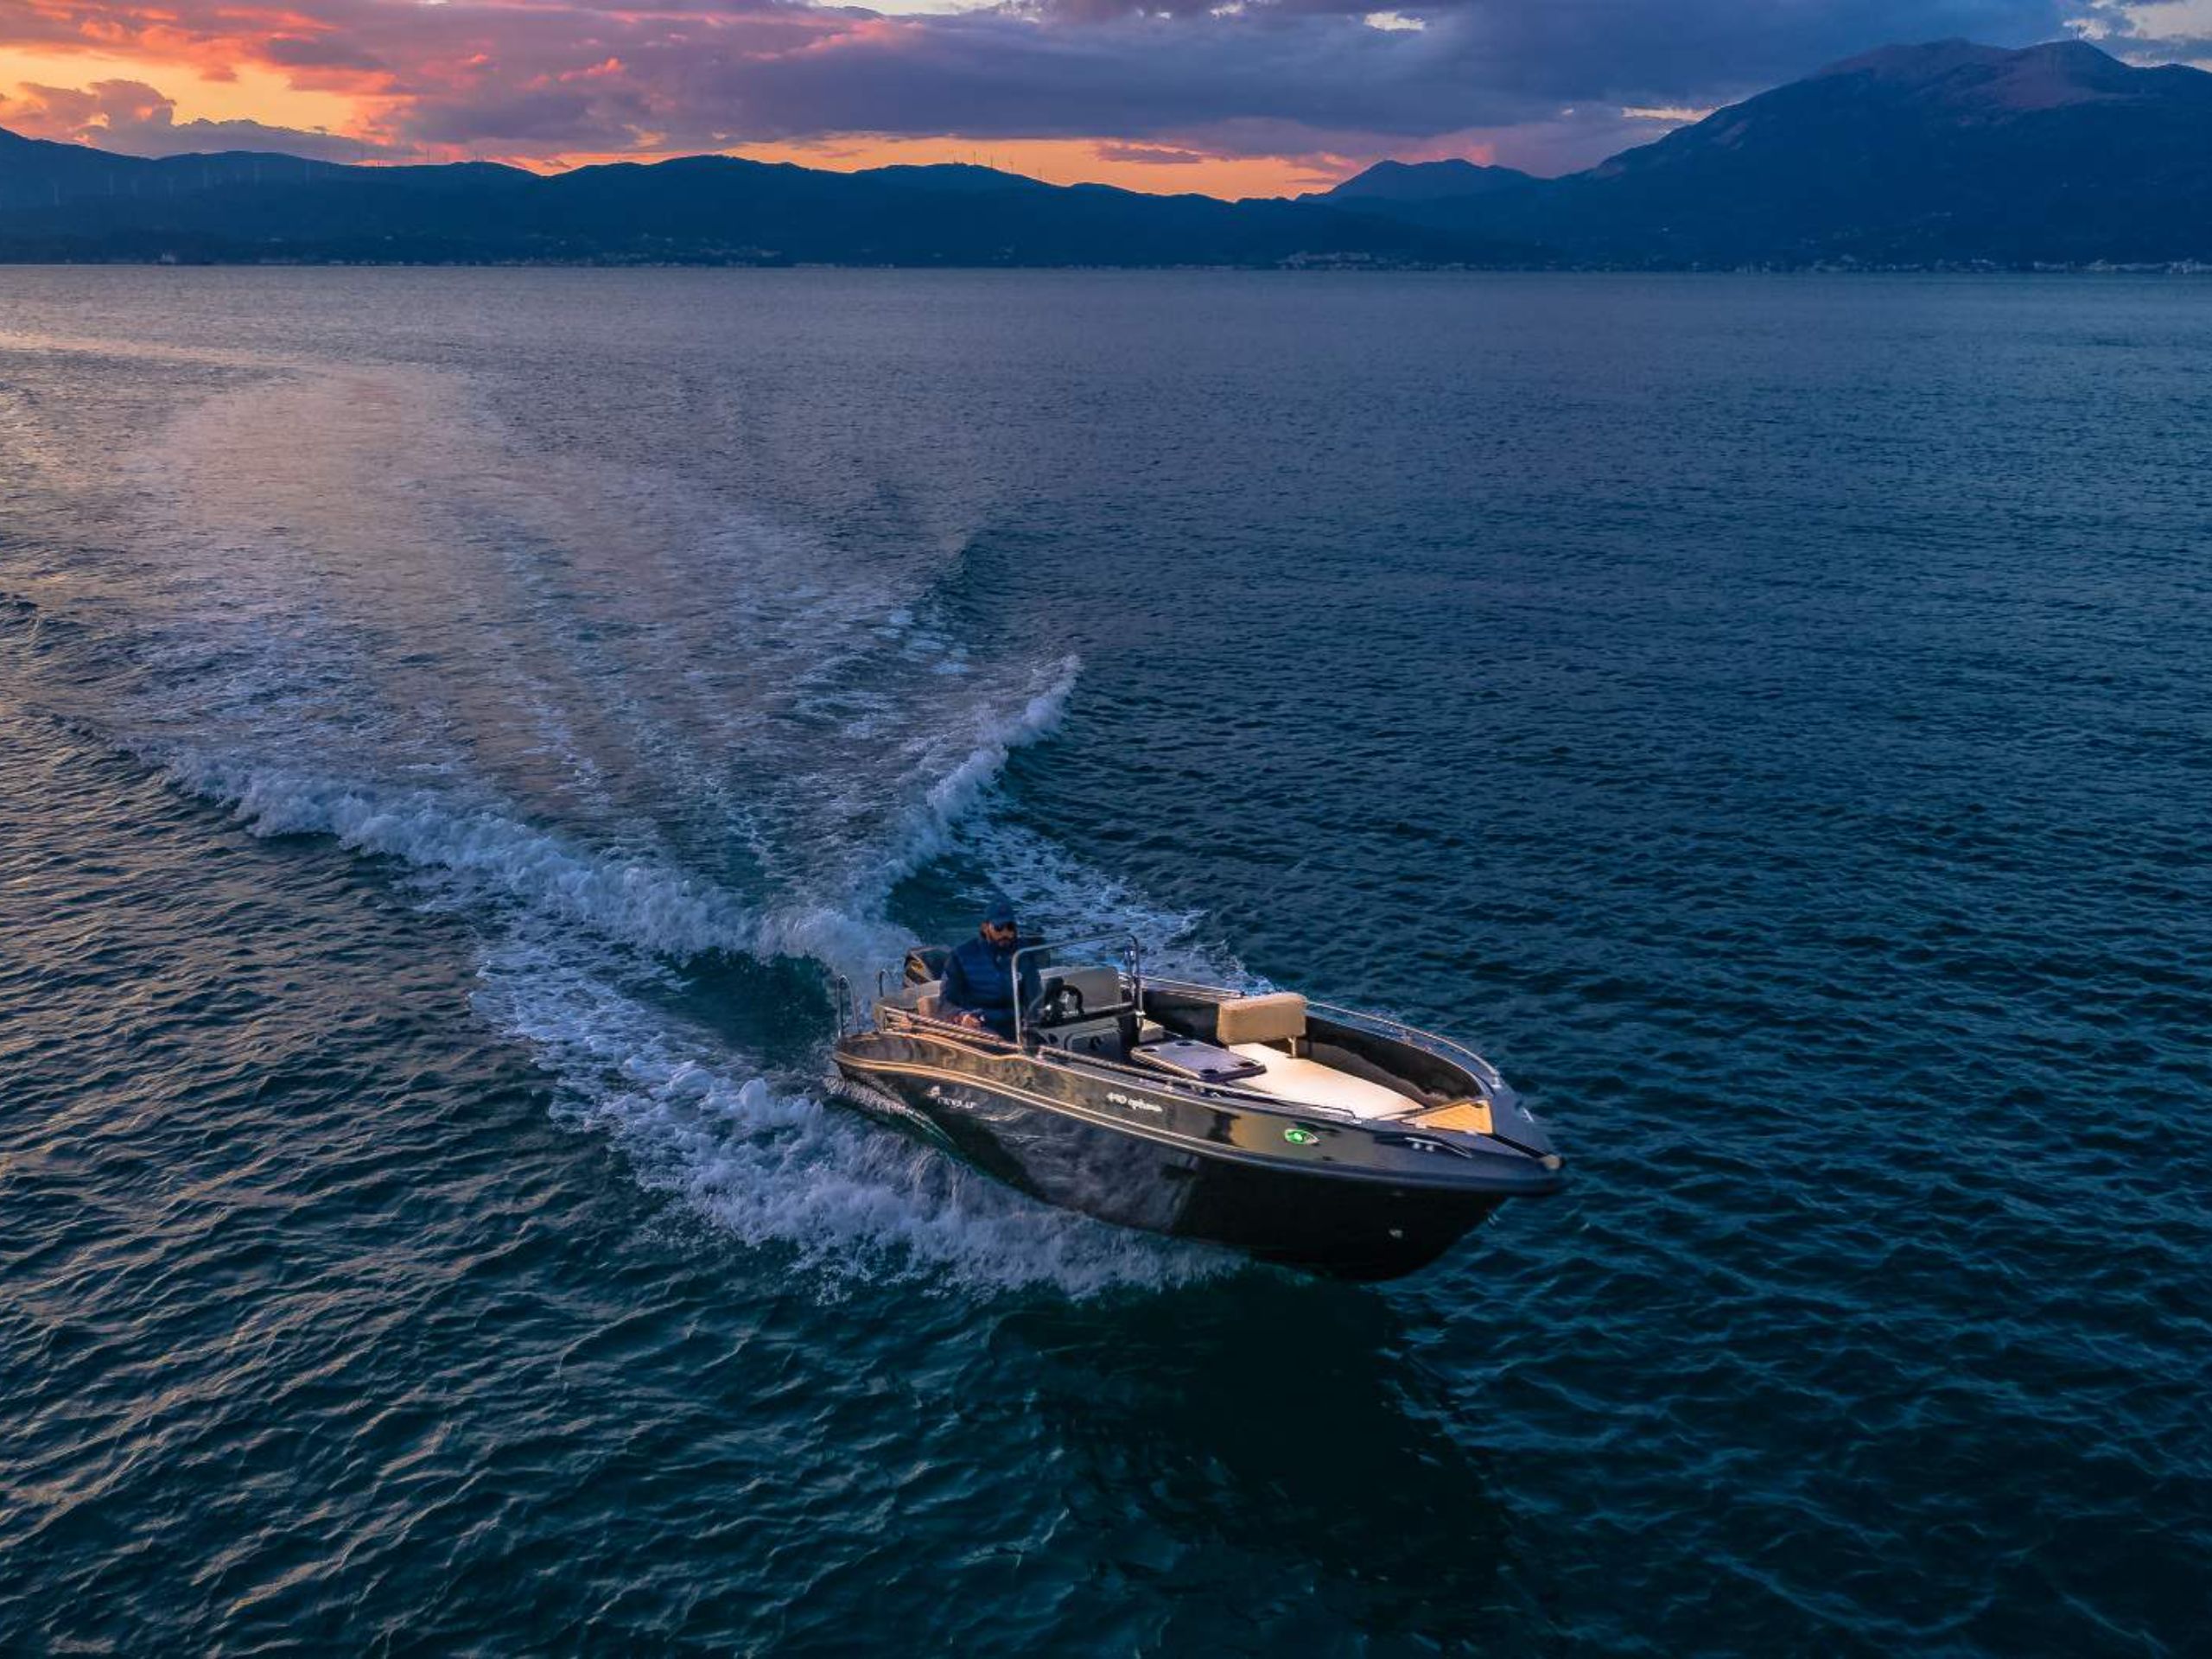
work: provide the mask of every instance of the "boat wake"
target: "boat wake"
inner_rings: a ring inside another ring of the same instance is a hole
[[[1189,938],[1192,918],[1152,906],[998,810],[1007,760],[1064,720],[1080,672],[1072,658],[1003,658],[963,640],[943,596],[955,574],[942,551],[834,549],[678,473],[645,476],[529,444],[492,416],[463,376],[299,365],[194,395],[125,473],[129,509],[106,548],[10,550],[13,629],[38,632],[36,698],[266,836],[314,835],[389,865],[419,903],[465,918],[479,943],[477,1010],[550,1077],[559,1116],[605,1135],[639,1177],[747,1246],[788,1249],[827,1291],[856,1276],[994,1290],[1046,1286],[1075,1296],[1218,1272],[1223,1259],[1041,1207],[823,1098],[829,1025],[822,969],[866,988],[912,938],[893,916],[901,883],[931,869],[957,893],[1001,885],[1047,925],[1128,928],[1162,948]],[[736,962],[764,1007],[707,1007]]]
[[[1020,1197],[930,1147],[827,1102],[820,1084],[776,1080],[754,1062],[667,1020],[659,1009],[577,967],[568,953],[516,942],[486,957],[478,1006],[489,1020],[528,1044],[538,1062],[559,1084],[556,1110],[564,1119],[606,1134],[646,1185],[677,1195],[702,1217],[747,1245],[785,1249],[833,1294],[844,1281],[894,1277],[922,1286],[1001,1291],[1046,1286],[1074,1296],[1187,1281],[1224,1270],[1230,1264],[1215,1254],[1107,1228]]]

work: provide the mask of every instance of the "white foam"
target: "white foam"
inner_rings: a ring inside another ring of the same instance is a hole
[[[562,1116],[608,1135],[648,1185],[671,1194],[747,1245],[785,1247],[827,1284],[892,1276],[926,1287],[994,1292],[1049,1287],[1072,1297],[1174,1283],[1225,1270],[1231,1258],[1103,1225],[1025,1198],[923,1144],[824,1103],[810,1077],[770,1077],[758,1062],[618,984],[648,966],[592,939],[668,957],[714,950],[835,955],[896,934],[884,923],[824,908],[765,929],[729,894],[678,871],[587,855],[550,835],[489,812],[456,813],[423,791],[398,795],[289,774],[242,772],[203,757],[176,756],[168,775],[195,792],[225,800],[257,834],[318,833],[446,879],[435,900],[499,923],[480,964],[480,1014],[524,1044],[556,1084]]]
[[[763,933],[791,954],[810,956],[859,983],[874,967],[894,960],[912,941],[909,935],[886,921],[884,914],[896,885],[946,852],[959,825],[981,803],[1014,750],[1049,734],[1061,722],[1079,672],[1079,663],[1071,657],[1039,671],[1018,706],[1002,714],[979,702],[970,709],[965,731],[925,737],[906,751],[903,770],[908,777],[922,779],[912,804],[894,820],[886,843],[857,868],[843,890],[779,910],[767,919]]]
[[[996,1291],[1047,1286],[1073,1296],[1184,1281],[1224,1270],[1231,1258],[1094,1223],[1027,1199],[898,1132],[868,1124],[789,1080],[778,1085],[722,1044],[690,1032],[598,976],[530,944],[512,944],[486,960],[480,1010],[524,1041],[563,1087],[556,1111],[607,1135],[650,1187],[668,1192],[747,1245],[784,1247],[828,1281],[895,1278],[923,1287]]]
[[[645,1178],[747,1243],[785,1246],[831,1277],[890,1272],[968,1287],[1057,1286],[1072,1294],[1213,1271],[1217,1258],[1037,1205],[910,1139],[822,1103],[815,1075],[775,1077],[662,1004],[677,966],[708,953],[817,960],[862,985],[911,941],[887,915],[898,883],[948,852],[979,861],[1030,908],[1088,925],[1129,917],[1164,940],[1190,929],[1033,837],[994,830],[995,791],[1012,753],[1060,726],[1081,671],[1074,658],[1027,663],[976,655],[935,599],[940,556],[849,561],[682,476],[524,449],[459,378],[418,368],[327,370],[301,364],[200,401],[124,472],[145,506],[141,546],[118,578],[134,632],[99,712],[122,746],[264,836],[315,834],[404,867],[424,904],[466,914],[483,941],[483,1015],[525,1045],[558,1086],[563,1116],[604,1129]]]
[[[984,811],[959,823],[944,849],[981,873],[993,889],[1014,899],[1027,929],[1048,938],[1117,935],[1133,936],[1143,948],[1146,972],[1257,992],[1274,988],[1270,982],[1246,969],[1224,944],[1199,934],[1204,911],[1172,909],[1157,904],[1119,877],[1093,865],[1045,836]]]
[[[188,751],[168,757],[163,770],[171,781],[203,798],[222,801],[257,835],[324,834],[353,850],[397,858],[420,870],[441,870],[475,883],[475,889],[593,930],[602,936],[651,953],[679,959],[713,951],[755,952],[760,947],[759,924],[734,895],[699,877],[648,859],[584,853],[556,836],[490,810],[456,810],[450,801],[427,791],[391,791],[377,786],[245,766],[235,760]]]

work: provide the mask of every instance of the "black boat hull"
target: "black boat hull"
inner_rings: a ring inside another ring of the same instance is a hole
[[[1349,1280],[1376,1281],[1397,1277],[1430,1264],[1516,1193],[1553,1191],[1558,1177],[1526,1159],[1496,1160],[1496,1169],[1440,1152],[1417,1136],[1371,1135],[1344,1123],[1300,1121],[1135,1085],[1108,1090],[1063,1075],[1017,1072],[1020,1058],[902,1036],[871,1036],[839,1047],[847,1100],[942,1144],[986,1173],[1044,1201],[1126,1226],[1232,1247],[1262,1260]]]

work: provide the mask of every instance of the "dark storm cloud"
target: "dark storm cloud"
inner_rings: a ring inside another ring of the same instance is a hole
[[[671,130],[739,142],[843,130],[1017,137],[1109,136],[1122,141],[1177,141],[1229,122],[1293,123],[1319,133],[1362,133],[1402,139],[1559,120],[1571,105],[1601,105],[1592,118],[1617,124],[1620,105],[1702,105],[1729,100],[1886,41],[1962,35],[2006,44],[2052,37],[2082,8],[2050,0],[1944,0],[1746,7],[1740,0],[1549,0],[1541,5],[1459,0],[1395,7],[1423,28],[1377,29],[1360,21],[1376,8],[1352,0],[1310,0],[1161,16],[1156,8],[1103,14],[1103,0],[1035,0],[1035,4],[955,16],[885,19],[770,60],[639,54],[625,59],[663,95]]]
[[[263,55],[269,63],[281,67],[380,71],[386,67],[372,54],[342,41],[279,35],[270,37],[264,43]]]
[[[558,86],[514,93],[499,91],[465,104],[431,101],[421,105],[407,119],[404,129],[410,137],[430,143],[489,143],[504,148],[518,143],[558,148],[596,143],[616,129],[603,102],[581,88]]]
[[[1402,0],[1370,27],[1376,0],[1017,0],[980,11],[899,16],[791,0],[660,0],[632,10],[588,0],[397,4],[390,0],[168,0],[156,10],[131,0],[21,0],[0,22],[0,45],[90,41],[190,64],[211,76],[257,62],[303,86],[375,100],[394,139],[438,152],[530,156],[720,148],[846,134],[1084,139],[1194,155],[1348,156],[1451,148],[1544,168],[1580,164],[1664,129],[1624,112],[1632,108],[1697,109],[1732,100],[1885,43],[1964,36],[2000,45],[2055,38],[2084,25],[2139,61],[2171,54],[2154,34],[2162,10],[2183,28],[2188,9],[2063,0]]]

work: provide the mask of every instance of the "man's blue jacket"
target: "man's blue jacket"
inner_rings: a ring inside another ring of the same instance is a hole
[[[953,949],[944,965],[941,987],[944,1001],[952,1009],[976,1013],[999,1035],[1011,1039],[1014,1031],[1014,955],[1019,946],[995,947],[978,933]]]

